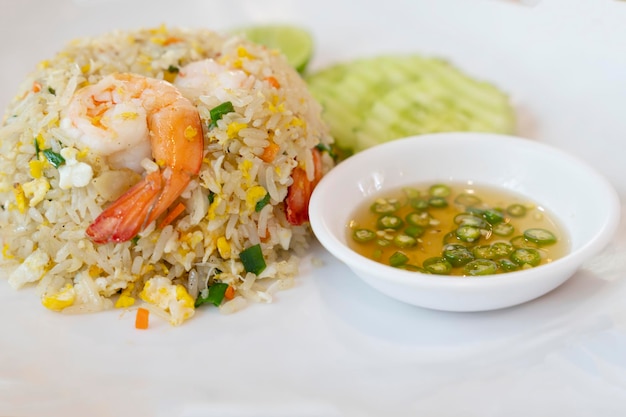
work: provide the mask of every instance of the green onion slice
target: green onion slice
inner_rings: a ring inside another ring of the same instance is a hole
[[[219,120],[226,114],[234,111],[234,106],[233,108],[232,102],[228,101],[224,102],[210,110],[210,115],[211,121],[208,128],[213,128],[217,126],[217,121]]]
[[[66,162],[64,158],[58,153],[50,149],[44,149],[42,152],[47,159],[53,166],[57,168],[61,165],[62,165]]]
[[[262,251],[260,244],[256,244],[247,248],[240,253],[240,259],[246,271],[259,275],[266,267],[266,263]]]
[[[224,299],[225,293],[229,285],[225,283],[215,283],[209,287],[208,290],[201,292],[195,301],[195,308],[207,303],[210,303],[216,306],[216,307],[220,305]]]

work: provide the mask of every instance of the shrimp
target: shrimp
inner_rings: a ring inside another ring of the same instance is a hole
[[[315,148],[312,151],[314,167],[314,177],[312,180],[308,178],[305,170],[299,166],[294,169],[291,174],[293,181],[289,187],[285,201],[287,221],[293,225],[300,225],[309,220],[308,209],[309,203],[313,190],[322,177],[322,168],[321,155],[319,150]]]
[[[142,160],[151,156],[159,167],[146,176],[104,210],[86,230],[87,236],[96,243],[119,242],[128,241],[167,210],[182,193],[201,166],[204,147],[202,125],[197,108],[172,85],[164,81],[132,74],[118,74],[108,75],[98,83],[86,87],[76,92],[69,105],[62,125],[77,144],[107,158],[112,167],[141,171]]]

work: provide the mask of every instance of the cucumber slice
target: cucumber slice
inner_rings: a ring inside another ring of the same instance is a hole
[[[468,76],[444,60],[413,55],[401,55],[359,59],[346,63],[340,63],[305,77],[312,93],[324,108],[323,117],[329,125],[337,145],[341,148],[356,152],[378,144],[405,136],[437,132],[462,131],[488,132],[509,134],[514,132],[515,121],[514,112],[507,95],[494,85]]]

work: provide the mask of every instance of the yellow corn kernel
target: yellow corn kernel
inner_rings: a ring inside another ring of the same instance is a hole
[[[50,65],[50,64],[49,60],[41,60],[38,65],[39,69],[45,69],[49,67]]]
[[[90,63],[87,63],[81,67],[81,72],[84,74],[88,73],[90,71],[91,67]]]
[[[24,213],[26,209],[27,205],[26,198],[22,187],[19,183],[15,183],[13,186],[13,191],[16,201],[17,207],[20,213]]]
[[[42,299],[42,304],[48,309],[56,311],[60,311],[74,304],[75,298],[76,296],[74,288],[69,282],[66,286],[57,293],[49,296],[44,296]]]
[[[231,255],[231,247],[226,238],[222,236],[218,238],[216,244],[217,244],[217,248],[220,255],[223,259],[229,259]]]

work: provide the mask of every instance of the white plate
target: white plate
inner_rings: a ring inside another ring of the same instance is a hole
[[[177,329],[155,319],[149,331],[134,331],[132,315],[114,311],[97,315],[69,317],[46,311],[29,290],[16,292],[0,281],[0,415],[23,416],[378,416],[382,415],[475,416],[610,416],[626,414],[626,260],[626,222],[623,216],[617,236],[610,246],[563,286],[532,302],[507,310],[474,314],[442,313],[411,307],[376,293],[316,244],[304,264],[296,288],[278,294],[274,304],[253,306],[233,316],[220,316],[215,309],[200,311],[192,321]],[[534,6],[511,0],[326,1],[166,0],[4,0],[0,17],[0,106],[4,107],[25,75],[39,61],[52,55],[72,38],[122,28],[160,25],[205,26],[218,29],[249,23],[285,21],[311,28],[317,41],[313,69],[350,58],[393,52],[420,52],[445,56],[472,74],[493,81],[511,93],[520,113],[520,135],[554,145],[582,157],[610,180],[626,202],[626,177],[623,162],[626,151],[626,120],[624,116],[626,59],[624,52],[626,5],[623,1],[541,0]]]

